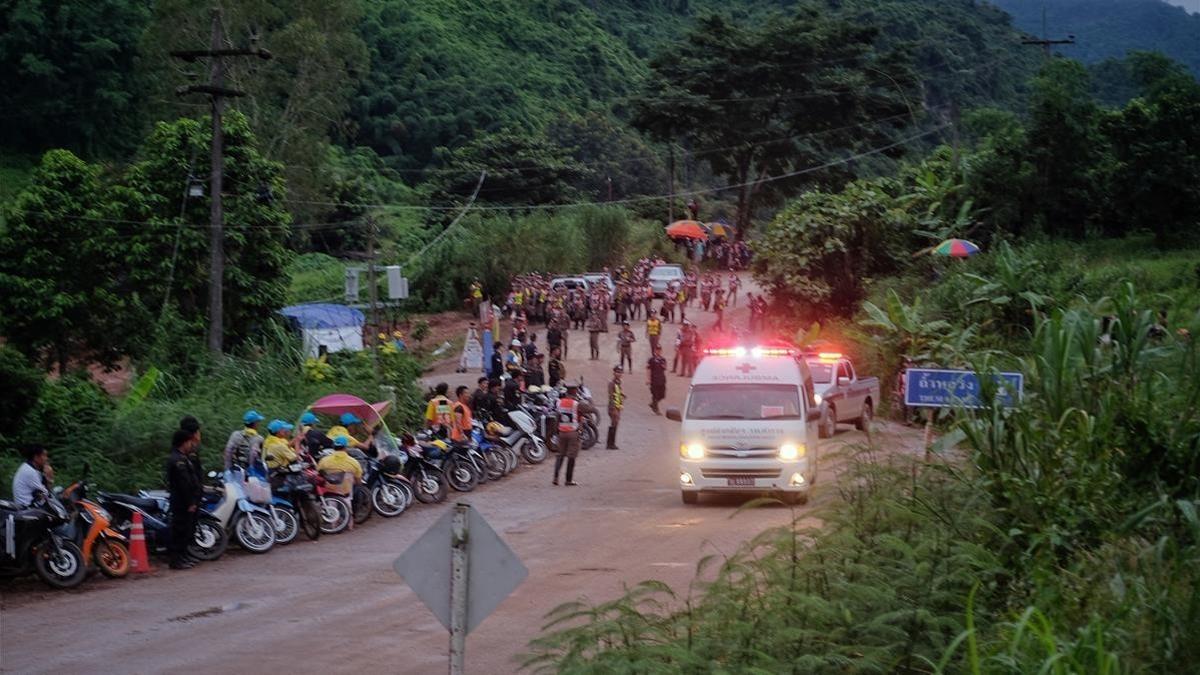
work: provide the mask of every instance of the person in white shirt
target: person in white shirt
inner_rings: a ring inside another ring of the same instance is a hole
[[[41,446],[30,446],[22,450],[26,460],[22,463],[14,475],[12,484],[13,500],[21,507],[29,507],[41,498],[48,497],[49,493],[48,481],[52,479],[53,473],[49,466],[47,450]]]

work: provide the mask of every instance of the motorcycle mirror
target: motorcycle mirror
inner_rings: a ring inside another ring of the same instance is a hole
[[[208,479],[209,478],[215,478],[218,476],[217,472],[213,471],[209,471],[207,474]]]
[[[56,497],[61,495],[63,492],[64,488],[61,486],[55,486],[53,489],[53,493]]]

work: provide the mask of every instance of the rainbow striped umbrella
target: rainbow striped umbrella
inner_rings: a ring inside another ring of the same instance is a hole
[[[969,257],[980,252],[980,248],[976,245],[966,240],[960,239],[949,239],[944,241],[931,250],[931,254],[961,258]]]

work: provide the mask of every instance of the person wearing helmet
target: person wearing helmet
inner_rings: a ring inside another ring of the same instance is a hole
[[[523,349],[520,340],[514,339],[510,344],[508,352],[505,357],[505,370],[507,374],[514,377],[523,370]]]
[[[298,455],[289,438],[294,426],[280,419],[274,419],[267,425],[268,435],[263,444],[263,454],[268,469],[278,469],[289,465],[298,459]]]
[[[333,438],[334,451],[322,458],[317,465],[317,471],[326,478],[329,490],[348,501],[353,493],[354,486],[362,481],[363,471],[361,464],[347,453],[347,449],[353,442],[351,438],[344,435],[340,435]],[[353,518],[349,527],[353,530]]]
[[[243,416],[243,428],[232,433],[229,438],[224,450],[224,469],[228,470],[236,466],[245,469],[258,462],[263,441],[257,430],[257,424],[266,418],[255,410],[249,410]]]
[[[348,443],[347,447],[356,448],[366,451],[370,448],[370,436],[366,429],[364,421],[352,412],[344,412],[339,419],[340,424],[330,428],[326,435],[330,439],[335,442],[338,437],[346,437]],[[358,432],[364,440],[360,439],[354,432]]]

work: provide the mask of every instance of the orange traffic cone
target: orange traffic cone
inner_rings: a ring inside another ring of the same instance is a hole
[[[134,573],[148,573],[153,571],[150,564],[145,538],[143,520],[140,512],[134,511],[130,543],[130,554],[131,560],[130,571]]]

